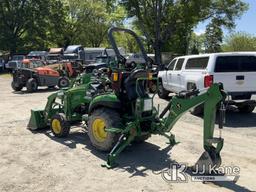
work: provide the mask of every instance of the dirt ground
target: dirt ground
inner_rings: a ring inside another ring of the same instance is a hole
[[[108,170],[100,166],[106,161],[106,154],[95,151],[90,144],[88,137],[84,131],[80,128],[72,129],[70,136],[65,139],[55,139],[49,130],[33,133],[25,128],[29,120],[31,108],[43,108],[46,102],[46,97],[52,93],[48,90],[44,90],[30,95],[26,91],[14,93],[10,87],[11,79],[7,76],[0,76],[0,191],[23,192],[31,191],[36,192],[41,192],[48,191],[55,192],[108,191],[143,191],[147,192],[154,191],[164,192],[171,191],[256,191],[256,175],[254,172],[256,169],[256,112],[248,115],[238,113],[234,111],[228,111],[226,126],[223,131],[223,136],[225,140],[224,147],[221,154],[223,165],[240,167],[240,177],[237,183],[225,182],[207,183],[187,181],[189,183],[169,183],[163,180],[160,174],[161,170],[167,170],[171,162],[175,161],[181,163],[194,164],[203,151],[202,144],[202,118],[193,116],[188,113],[177,123],[173,131],[176,135],[176,139],[181,142],[171,150],[166,144],[167,140],[160,136],[152,136],[146,143],[133,145],[123,152],[118,160],[119,165],[116,169]],[[156,103],[160,104],[161,109],[168,102],[157,98]]]

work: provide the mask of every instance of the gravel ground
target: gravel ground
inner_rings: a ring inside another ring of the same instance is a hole
[[[159,191],[163,192],[170,191],[256,191],[256,177],[253,171],[256,170],[256,113],[248,114],[240,114],[234,111],[228,111],[226,126],[222,133],[225,140],[224,147],[222,151],[222,164],[226,166],[240,166],[240,177],[237,183],[225,182],[206,183],[189,181],[186,183],[172,183],[164,181],[160,174],[162,170],[167,170],[171,162],[187,163],[190,165],[194,164],[203,151],[202,146],[202,118],[193,116],[188,113],[184,115],[174,128],[173,132],[180,144],[171,149],[166,145],[166,139],[160,136],[153,136],[146,142],[142,144],[133,145],[123,152],[118,160],[119,164],[117,168],[110,170],[100,167],[106,160],[106,154],[95,151],[90,144],[88,137],[81,127],[72,129],[70,136],[65,139],[57,139],[47,130],[34,133],[26,129],[27,124],[29,120],[31,108],[43,108],[46,102],[46,97],[53,92],[42,88],[39,92],[33,94],[29,94],[24,91],[20,92],[13,92],[10,85],[11,78],[7,76],[0,76],[0,173],[0,191],[24,192],[31,191],[35,192],[52,191],[78,192],[83,191]],[[155,101],[162,109],[168,102],[156,97]]]

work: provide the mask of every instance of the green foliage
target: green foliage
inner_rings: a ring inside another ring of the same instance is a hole
[[[192,0],[188,1],[186,0],[151,0],[147,1],[141,0],[121,0],[120,3],[125,6],[128,13],[128,16],[136,18],[136,23],[139,27],[155,51],[157,63],[161,63],[161,51],[163,50],[167,51],[168,49],[179,53],[187,53],[191,36],[192,29],[200,22],[212,18],[219,18],[225,26],[230,28],[234,26],[234,21],[236,17],[241,15],[247,8],[247,5],[241,0],[228,0],[224,1],[220,0]]]
[[[206,48],[206,52],[209,53],[221,52],[221,45],[223,36],[223,32],[221,26],[222,28],[222,23],[221,19],[215,18],[207,25],[206,30],[205,36],[206,38],[206,44],[205,42]]]
[[[223,51],[227,52],[240,51],[256,51],[256,36],[253,36],[249,34],[241,32],[236,33],[232,34],[227,37],[226,36],[225,42],[222,46]]]
[[[51,34],[55,32],[58,27],[53,24],[54,20],[59,22],[57,23],[61,23],[62,15],[54,14],[60,9],[62,4],[59,0],[51,1],[53,0],[4,0],[0,6],[0,24],[1,28],[0,49],[8,50],[12,53],[15,53],[17,51],[26,51],[32,48],[35,49],[39,48],[43,49],[47,48],[48,44],[48,34]],[[51,29],[49,26],[50,22],[52,25]]]
[[[239,16],[247,9],[247,5],[241,0],[158,0],[52,0],[1,0],[0,9],[0,50],[8,50],[12,53],[39,49],[42,50],[52,46],[65,47],[71,44],[81,44],[89,47],[108,46],[106,35],[107,29],[111,26],[123,26],[123,21],[132,17],[133,25],[131,28],[139,29],[140,35],[145,38],[148,51],[154,50],[156,54],[156,62],[161,64],[161,51],[171,51],[179,54],[200,51],[196,43],[192,46],[194,40],[192,32],[194,27],[201,21],[211,19],[212,21],[207,30],[207,49],[210,51],[219,49],[222,35],[221,27],[231,28],[235,26],[234,21]],[[134,41],[128,37],[122,38],[120,35],[119,40],[129,52],[138,50]]]

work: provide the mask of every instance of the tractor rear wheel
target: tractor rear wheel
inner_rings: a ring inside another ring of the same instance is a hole
[[[37,91],[38,87],[37,81],[33,78],[31,78],[27,81],[26,85],[27,91],[31,93]]]
[[[55,114],[52,118],[50,123],[50,127],[52,132],[54,135],[54,136],[59,137],[66,137],[69,133],[70,129],[70,125],[67,120],[65,114],[61,113],[57,114]]]
[[[64,88],[69,86],[69,79],[66,77],[60,77],[58,81],[58,87],[60,88]]]
[[[16,86],[18,85],[14,85],[16,84],[12,81],[11,85],[13,90],[16,91],[21,91],[23,87],[23,86],[20,85]]]
[[[120,135],[116,133],[107,132],[105,129],[108,128],[116,128],[120,127],[121,118],[117,112],[113,110],[105,108],[100,108],[95,110],[94,110],[90,116],[89,115],[88,126],[88,135],[92,144],[97,150],[104,151],[110,151],[114,146],[118,140]]]

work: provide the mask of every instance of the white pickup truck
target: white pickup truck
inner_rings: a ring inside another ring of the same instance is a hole
[[[233,53],[218,53],[186,56],[178,57],[172,60],[166,68],[158,73],[159,85],[159,90],[158,94],[160,98],[166,98],[171,93],[178,93],[181,91],[195,89],[203,90],[208,88],[213,83],[223,82],[224,88],[228,95],[228,104],[237,106],[240,112],[251,113],[255,107],[255,101],[251,99],[252,95],[256,93],[256,52],[235,52]],[[202,106],[199,106],[194,109],[194,114],[198,114],[202,113]]]

